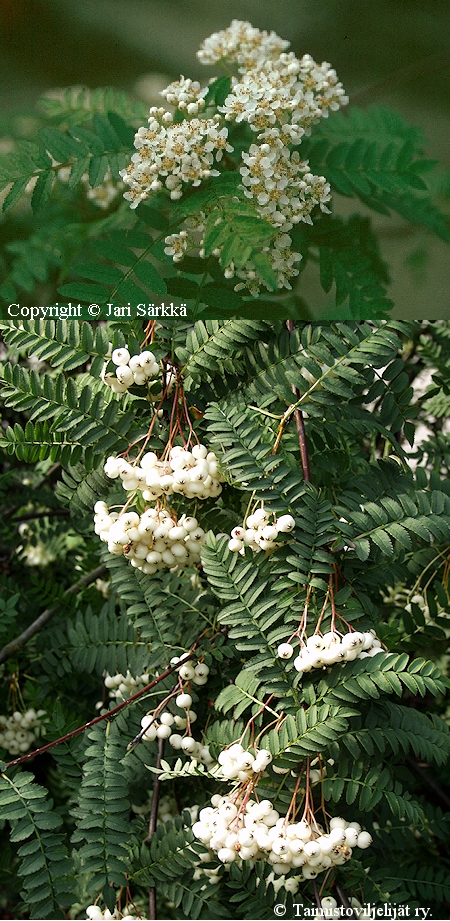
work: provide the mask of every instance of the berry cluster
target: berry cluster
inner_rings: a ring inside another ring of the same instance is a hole
[[[287,514],[277,519],[274,514],[272,524],[270,520],[270,514],[261,507],[252,514],[248,516],[243,526],[235,527],[231,533],[231,539],[228,544],[228,548],[233,552],[244,553],[247,545],[255,552],[271,550],[277,546],[276,539],[280,533],[290,533],[295,526],[295,520],[291,515]]]
[[[355,847],[366,849],[372,842],[371,835],[357,823],[348,823],[343,818],[333,817],[330,822],[330,831],[326,832],[319,824],[305,821],[290,822],[287,816],[280,816],[269,800],[258,801],[247,799],[242,794],[225,796],[215,795],[211,798],[211,806],[200,810],[199,819],[192,827],[194,835],[216,854],[221,863],[230,864],[238,858],[242,860],[265,860],[271,865],[275,873],[283,875],[291,868],[300,868],[303,879],[314,879],[319,873],[349,860]]]
[[[122,393],[129,389],[132,385],[144,385],[148,383],[152,383],[159,377],[160,367],[154,355],[151,351],[147,351],[131,356],[126,346],[113,350],[111,359],[116,368],[115,376],[113,373],[104,373],[103,378],[104,382],[116,393]]]
[[[55,554],[41,541],[37,541],[24,547],[22,546],[17,548],[17,553],[21,552],[24,563],[29,566],[36,566],[45,567],[56,559]]]
[[[218,757],[218,762],[221,766],[223,776],[230,780],[237,780],[244,782],[264,772],[272,760],[272,756],[268,750],[264,749],[255,749],[256,754],[253,754],[245,749],[240,743],[235,743],[228,748],[223,750]]]
[[[164,795],[159,798],[158,803],[158,807],[157,820],[158,824],[164,824],[169,821],[173,821],[179,814],[179,809],[177,804],[175,798],[170,795]],[[144,816],[150,812],[153,799],[153,792],[150,792],[146,801],[141,805],[131,804],[131,808],[134,814]],[[192,822],[196,821],[198,816],[199,806],[195,803],[194,805],[185,807],[190,814]]]
[[[211,497],[216,498],[221,492],[224,479],[219,472],[217,458],[214,452],[208,452],[206,445],[196,444],[189,450],[178,445],[171,448],[167,459],[159,459],[154,452],[148,452],[142,456],[140,463],[130,463],[123,458],[111,456],[107,458],[104,469],[107,476],[112,479],[120,477],[124,489],[128,491],[141,490],[144,500],[151,501],[165,495],[181,494],[188,498],[205,499]]]
[[[178,666],[176,670],[183,681],[190,682],[198,686],[203,686],[208,682],[209,668],[204,662],[198,662],[195,666],[191,660],[184,662],[189,653],[185,653],[181,657],[175,656],[169,661],[171,666],[177,665]]]
[[[115,921],[126,918],[130,921],[148,921],[143,916],[137,915],[126,907],[122,913],[116,908],[112,914],[107,907],[103,912],[98,905],[93,904],[86,907],[86,921]]]
[[[147,713],[141,720],[141,727],[146,731],[142,737],[144,741],[152,742],[157,738],[166,739],[173,748],[188,754],[191,758],[207,766],[213,764],[214,760],[210,753],[208,746],[196,741],[191,735],[191,725],[197,720],[197,714],[192,708],[192,698],[189,693],[182,691],[175,699],[176,706],[185,714],[173,714],[167,709]],[[177,671],[182,681],[191,682],[199,686],[207,683],[209,671],[209,667],[202,662],[194,666],[190,661],[183,664],[183,658],[174,657],[171,661],[171,665],[181,662]],[[173,732],[174,728],[181,732]],[[179,734],[184,731],[184,735]]]
[[[119,513],[111,512],[105,502],[99,500],[94,507],[94,517],[95,531],[108,546],[109,552],[114,555],[124,555],[130,561],[132,566],[149,575],[155,574],[158,570],[197,565],[200,559],[200,549],[205,537],[205,531],[199,526],[196,518],[182,515],[178,521],[163,509],[149,508],[140,515],[133,511]]]
[[[42,723],[42,719],[46,714],[45,710],[37,710],[30,708],[24,714],[19,711],[15,711],[11,716],[7,717],[0,715],[0,748],[4,748],[12,755],[17,755],[28,751],[35,740],[37,735],[39,735]]]
[[[109,691],[109,697],[124,700],[131,696],[140,687],[146,686],[150,682],[150,677],[148,672],[142,674],[134,678],[128,670],[125,676],[121,673],[112,676],[107,673],[104,682]]]
[[[334,630],[323,635],[319,633],[314,634],[302,642],[300,653],[294,660],[294,667],[300,673],[308,672],[315,668],[321,668],[338,663],[373,656],[384,651],[380,641],[373,630],[362,633],[353,630],[342,636]],[[289,642],[278,645],[278,656],[283,659],[290,659],[294,653],[294,647]]]

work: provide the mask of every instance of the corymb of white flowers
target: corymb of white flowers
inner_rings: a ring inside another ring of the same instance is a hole
[[[129,166],[120,172],[127,189],[124,196],[133,208],[156,192],[166,189],[173,200],[181,198],[184,191],[224,172],[240,171],[240,194],[254,203],[256,214],[274,227],[275,233],[269,245],[261,249],[268,257],[279,288],[291,288],[290,279],[299,274],[296,265],[302,254],[293,251],[290,230],[300,222],[312,223],[311,213],[317,207],[327,213],[331,192],[325,177],[312,174],[307,160],[302,159],[296,148],[319,120],[349,101],[334,69],[327,63],[317,64],[308,53],[300,59],[286,50],[290,44],[272,32],[261,31],[244,21],[234,20],[228,28],[212,35],[204,41],[197,54],[199,61],[206,65],[222,64],[228,74],[234,66],[236,74],[231,77],[230,91],[221,105],[209,100],[208,91],[215,78],[207,86],[183,77],[161,91],[169,105],[176,107],[175,115],[161,107],[151,107],[147,127],[140,127],[135,137],[136,151]],[[204,257],[203,236],[208,208],[204,205],[205,210],[186,220],[182,230],[166,237],[166,252],[177,263],[191,250]],[[269,286],[251,260],[237,269],[231,260],[224,268],[225,277],[238,279],[235,290],[244,288],[257,297],[262,285]],[[241,139],[247,125],[247,141]],[[213,253],[220,257],[221,246]]]

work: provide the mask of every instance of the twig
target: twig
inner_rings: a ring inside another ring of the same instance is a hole
[[[159,803],[161,782],[159,773],[154,778],[153,792],[149,822],[148,833],[144,843],[149,843],[156,829]],[[156,921],[156,886],[149,887],[149,913],[150,921]],[[156,763],[156,769],[160,768],[162,759],[164,752],[164,739],[159,739]]]
[[[300,409],[296,408],[294,411],[294,416],[296,424],[300,451],[303,473],[305,482],[311,482],[309,460],[303,415]],[[293,385],[290,386],[295,396],[297,401],[300,399],[300,391]],[[288,320],[286,324],[291,335],[294,330],[294,323],[292,320]]]
[[[70,510],[63,508],[57,508],[55,509],[46,509],[39,512],[33,512],[19,515],[10,519],[12,523],[23,522],[34,519],[54,517],[56,516],[65,517],[70,517]]]
[[[346,910],[345,917],[348,918],[356,920],[356,916],[352,909],[349,901],[343,889],[336,883],[336,892],[338,895],[342,905]]]
[[[317,882],[314,878],[312,881],[312,885],[316,902],[317,907],[320,911],[322,915],[322,908],[320,896],[318,888]]]
[[[56,740],[49,743],[38,749],[28,753],[6,764],[6,769],[17,765],[31,759],[87,730],[98,723],[106,719],[109,719],[124,708],[142,696],[162,681],[175,670],[179,667],[178,663],[168,668],[159,676],[139,691],[112,709]],[[189,661],[187,657],[182,661]]]
[[[306,436],[302,411],[297,408],[294,412],[298,436],[301,458],[304,478],[305,482],[311,482]],[[298,400],[300,395],[298,390],[293,385],[292,389]]]
[[[4,663],[8,658],[17,652],[36,634],[41,630],[56,613],[60,611],[60,602],[58,605],[47,609],[30,625],[17,637],[6,645],[0,652],[0,664]],[[76,583],[68,588],[63,594],[63,598],[75,593],[82,587],[90,584],[105,574],[108,571],[106,565],[102,564],[83,577]]]

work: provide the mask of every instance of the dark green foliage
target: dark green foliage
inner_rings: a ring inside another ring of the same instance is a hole
[[[67,653],[74,669],[89,673],[95,672],[100,678],[106,670],[111,674],[118,672],[126,674],[128,669],[135,676],[145,671],[149,657],[149,644],[139,639],[139,635],[130,622],[127,615],[117,616],[113,605],[105,605],[97,616],[88,609],[83,616],[80,612],[73,624],[68,623],[67,634],[69,643]]]
[[[214,896],[214,887],[205,885],[205,880],[192,882],[192,866],[198,859],[199,846],[190,829],[190,817],[187,810],[183,815],[165,823],[157,829],[148,845],[142,845],[136,857],[133,881],[142,886],[162,886],[168,899],[194,919],[201,917],[208,908],[211,900]]]
[[[427,173],[435,164],[423,157],[423,141],[418,131],[407,124],[394,112],[388,109],[372,107],[365,111],[353,106],[346,114],[340,113],[320,126],[314,137],[301,146],[307,155],[315,172],[324,173],[334,188],[344,195],[357,196],[377,210],[383,211],[396,210],[404,216],[404,199],[409,202],[408,220],[424,224],[431,230],[448,240],[449,232],[444,220],[433,214],[430,201],[425,196],[427,187],[422,175]]]
[[[8,428],[1,440],[1,446],[14,453],[16,444],[19,458],[31,462],[49,457],[54,461],[61,459],[64,464],[74,464],[82,458],[88,470],[94,466],[95,458],[113,449],[126,448],[126,437],[133,427],[133,414],[122,412],[117,402],[106,396],[96,387],[95,397],[91,387],[86,384],[79,393],[73,378],[66,379],[62,373],[55,378],[45,375],[42,380],[34,370],[29,372],[20,366],[7,363],[3,368],[3,397],[5,405],[21,412],[29,412],[30,419],[24,429],[18,422],[13,428]],[[70,439],[66,436],[70,430]]]
[[[57,168],[71,164],[72,185],[78,183],[82,174],[88,173],[90,185],[94,188],[102,183],[108,170],[114,175],[127,164],[129,145],[134,133],[128,133],[124,139],[123,130],[127,126],[117,114],[110,118],[97,112],[92,117],[92,129],[73,126],[65,130],[49,127],[40,127],[36,141],[21,141],[14,153],[4,155],[0,170],[0,189],[12,184],[3,203],[4,212],[16,204],[23,194],[30,179],[36,178],[31,201],[33,211],[40,211],[46,206],[52,192]]]
[[[438,459],[449,450],[439,415],[430,421],[428,410],[444,400],[449,341],[447,324],[343,322],[320,326],[305,323],[290,332],[283,324],[232,318],[181,324],[159,323],[151,347],[158,359],[176,361],[193,432],[218,456],[226,483],[217,501],[169,497],[176,514],[194,514],[207,533],[199,567],[146,574],[111,553],[93,532],[93,506],[100,500],[119,509],[126,501],[120,483],[104,475],[105,456],[126,452],[135,459],[157,406],[138,392],[114,396],[99,378],[111,344],[138,351],[146,333],[138,320],[109,322],[105,327],[48,322],[4,325],[8,355],[1,372],[5,421],[1,491],[6,588],[1,599],[6,644],[48,607],[54,609],[52,620],[5,664],[3,714],[33,706],[48,713],[34,748],[64,736],[64,742],[33,760],[36,779],[20,767],[6,769],[0,787],[11,851],[6,853],[9,914],[57,918],[76,904],[79,917],[90,902],[123,909],[131,897],[145,918],[149,886],[156,889],[159,917],[226,918],[232,910],[249,919],[269,917],[277,900],[291,911],[291,895],[273,890],[268,862],[234,864],[214,882],[202,873],[221,863],[197,840],[190,827],[213,794],[230,792],[230,783],[166,742],[131,742],[140,734],[141,718],[174,692],[179,675],[174,671],[131,704],[77,736],[70,733],[122,702],[104,684],[105,675],[157,680],[174,656],[190,650],[210,668],[207,687],[189,685],[197,715],[191,735],[208,746],[213,757],[238,740],[269,749],[273,762],[258,782],[257,794],[286,814],[297,782],[297,820],[301,814],[306,765],[317,772],[310,794],[320,822],[335,814],[357,821],[374,836],[372,847],[329,875],[326,892],[337,885],[362,901],[429,904],[437,917],[446,909],[449,835],[445,797],[450,739],[446,717],[450,487]],[[291,638],[297,656],[301,621],[307,634],[331,629],[333,615],[337,631],[374,629],[383,646],[379,654],[298,673],[292,659],[279,658],[277,646]],[[294,515],[295,531],[279,534],[275,552],[230,552],[227,534],[262,503],[270,513]],[[161,792],[173,802],[171,817],[148,837],[150,801],[160,748]],[[164,401],[145,449],[162,453],[176,411],[174,390]],[[416,452],[427,466],[408,466],[417,421],[427,421],[434,439]],[[26,564],[28,542],[49,547],[54,558],[42,569]],[[305,481],[294,410],[302,410],[311,482]],[[429,367],[437,381],[416,402],[412,384]],[[100,581],[81,586],[75,597],[66,589],[104,563]],[[315,889],[305,879],[293,901],[311,906]],[[27,355],[37,356],[45,364],[30,370]],[[173,716],[180,712],[172,698],[164,705]],[[130,696],[144,687],[144,679],[130,686]],[[185,434],[186,409],[179,422]]]
[[[14,349],[35,356],[41,360],[50,362],[52,367],[67,371],[71,371],[84,365],[90,360],[90,371],[93,377],[98,377],[109,348],[108,339],[103,328],[99,326],[95,329],[88,323],[74,323],[63,320],[33,321],[26,320],[18,325],[7,322],[0,325],[5,342]]]
[[[72,863],[68,856],[63,835],[55,831],[61,826],[61,819],[52,809],[52,802],[48,800],[46,789],[34,783],[34,774],[20,773],[13,778],[2,774],[0,781],[0,799],[2,819],[11,821],[11,843],[21,843],[17,853],[21,861],[19,871],[24,883],[24,902],[30,912],[30,918],[60,918],[63,906],[69,906],[74,898],[71,889]]]
[[[128,850],[125,840],[128,830],[128,815],[129,809],[127,781],[120,760],[124,753],[124,741],[120,739],[117,727],[108,723],[98,726],[88,732],[89,744],[85,752],[84,774],[80,789],[78,804],[72,811],[78,822],[73,838],[74,843],[82,843],[79,852],[82,870],[87,876],[86,885],[88,891],[93,893],[107,888],[112,884],[116,887],[123,885],[128,867]]]

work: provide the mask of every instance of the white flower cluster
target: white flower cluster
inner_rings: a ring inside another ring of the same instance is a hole
[[[304,821],[290,822],[287,816],[280,816],[268,799],[259,802],[234,795],[222,796],[216,794],[211,799],[211,806],[200,810],[199,819],[192,827],[194,835],[216,854],[221,863],[230,864],[237,859],[254,861],[265,860],[272,866],[273,872],[282,875],[292,868],[301,868],[301,878],[314,879],[319,873],[347,862],[351,858],[354,847],[365,849],[372,843],[372,837],[355,822],[349,823],[342,818],[335,817],[330,820],[330,831],[326,832],[321,826]]]
[[[244,553],[247,545],[255,552],[271,550],[277,546],[276,539],[280,533],[290,533],[295,526],[295,519],[289,514],[284,515],[277,519],[273,514],[273,523],[270,522],[271,513],[267,513],[264,508],[260,508],[246,518],[245,525],[236,527],[232,530],[228,548],[233,552]]]
[[[236,62],[247,67],[254,66],[258,61],[278,57],[283,51],[289,47],[289,42],[280,38],[274,31],[262,31],[252,26],[249,22],[241,21],[234,19],[227,29],[214,33],[203,41],[197,54],[198,59],[204,66],[224,61],[228,63]]]
[[[301,674],[316,668],[321,668],[338,663],[373,656],[383,652],[381,641],[377,638],[374,629],[363,633],[353,630],[343,635],[335,631],[331,631],[325,634],[316,633],[307,638],[306,642],[302,642],[300,653],[294,660],[294,667]],[[291,643],[283,643],[278,646],[278,657],[285,659],[290,659],[294,653],[294,649]]]
[[[310,171],[308,162],[301,160],[298,150],[291,151],[286,145],[277,128],[265,132],[263,144],[251,144],[248,153],[242,152],[242,158],[244,165],[240,169],[246,197],[255,200],[260,216],[276,227],[284,233],[301,221],[312,224],[311,212],[318,204],[322,211],[328,212],[326,205],[331,196],[330,184],[323,177],[315,176]]]
[[[151,742],[158,738],[166,739],[175,750],[180,750],[187,754],[194,760],[207,766],[213,764],[214,760],[210,753],[208,746],[196,741],[191,735],[191,724],[197,720],[197,714],[192,708],[192,696],[186,692],[181,692],[175,699],[176,707],[185,712],[183,716],[179,714],[172,714],[169,709],[156,714],[150,711],[141,720],[141,727],[146,730],[142,740]],[[179,663],[178,673],[183,681],[190,682],[199,686],[207,683],[209,671],[209,667],[205,664],[200,662],[195,665],[190,661],[183,663],[183,658],[175,657],[171,661],[171,665]],[[182,731],[188,731],[184,736],[179,733]],[[180,732],[173,732],[173,728],[177,728]]]
[[[128,190],[123,194],[134,209],[153,193],[165,188],[170,194],[170,198],[174,200],[181,198],[184,185],[198,186],[203,180],[219,175],[219,171],[213,167],[215,163],[219,163],[225,151],[232,152],[233,148],[228,143],[228,128],[221,125],[222,120],[219,114],[209,118],[192,118],[179,123],[173,123],[173,115],[162,108],[151,107],[147,127],[140,127],[135,137],[134,145],[137,151],[132,157],[130,165],[119,172]],[[200,105],[198,101],[189,105]]]
[[[198,81],[193,81],[189,78],[185,78],[181,76],[179,81],[175,81],[162,90],[160,95],[164,96],[169,104],[175,106],[182,111],[186,111],[188,115],[197,115],[200,109],[204,107],[205,103],[204,98],[207,92],[207,88],[202,88]]]
[[[171,448],[167,459],[159,459],[154,452],[147,452],[141,459],[139,464],[132,464],[121,458],[109,456],[104,466],[105,474],[112,479],[121,477],[123,488],[128,491],[141,490],[144,500],[151,501],[165,495],[181,494],[188,498],[205,499],[218,496],[222,490],[221,482],[225,482],[218,469],[218,461],[214,452],[209,452],[204,444],[196,444],[190,450],[177,446]],[[194,531],[198,526],[195,519],[185,519],[189,522],[186,531]]]
[[[116,393],[122,393],[128,390],[132,385],[144,385],[148,383],[152,383],[158,378],[160,370],[160,366],[152,352],[147,350],[139,354],[131,356],[127,348],[124,347],[113,350],[111,358],[116,367],[115,375],[111,373],[103,373],[103,381]]]
[[[139,675],[134,678],[128,669],[126,675],[118,674],[112,676],[107,673],[104,680],[104,684],[109,691],[109,697],[112,699],[126,699],[131,696],[141,687],[145,687],[150,681],[150,677],[148,672]]]
[[[43,717],[47,714],[45,710],[37,710],[30,708],[24,714],[19,711],[15,711],[11,716],[7,717],[0,715],[0,748],[4,748],[12,755],[18,755],[28,751],[40,732]]]
[[[259,215],[278,230],[270,245],[262,247],[276,276],[278,288],[291,288],[290,280],[300,273],[296,265],[302,256],[293,250],[288,230],[301,221],[312,223],[311,213],[316,206],[325,212],[332,193],[325,177],[312,175],[308,164],[290,146],[300,143],[313,124],[348,102],[334,69],[326,62],[318,65],[308,53],[299,59],[291,52],[285,52],[290,44],[272,32],[260,31],[246,21],[233,20],[228,28],[204,40],[197,57],[204,65],[219,62],[239,65],[239,76],[232,76],[230,92],[213,118],[201,117],[208,88],[184,76],[161,91],[167,102],[186,114],[182,122],[174,122],[173,114],[155,106],[150,109],[148,127],[141,127],[135,137],[136,152],[129,166],[120,173],[128,188],[124,196],[134,208],[154,192],[166,189],[172,199],[180,199],[186,185],[198,186],[201,182],[220,173],[215,166],[221,162],[224,152],[234,154],[226,122],[246,122],[255,134],[255,143],[241,155],[240,173],[245,197],[254,200]],[[236,267],[232,260],[224,268],[225,277],[238,279],[235,289],[247,288],[254,297],[258,295],[261,285],[269,286],[259,273],[255,264],[250,259],[244,267]],[[203,243],[190,230],[185,228],[166,237],[165,253],[179,263],[190,248],[198,249],[200,256],[204,256]],[[222,254],[219,246],[215,255]]]
[[[219,109],[227,120],[245,121],[254,131],[261,132],[278,124],[287,142],[298,144],[313,124],[348,102],[342,86],[338,81],[336,71],[326,62],[318,65],[308,53],[299,59],[291,52],[281,54],[274,58],[261,58],[250,67],[241,69],[241,76],[232,78],[231,91]]]
[[[198,55],[200,62],[209,64],[218,61],[240,63],[240,77],[232,77],[231,91],[219,109],[226,121],[246,122],[256,134],[256,143],[251,145],[248,152],[242,152],[241,178],[246,197],[254,200],[259,214],[280,231],[265,252],[277,277],[279,288],[291,288],[290,279],[299,274],[296,264],[302,256],[292,251],[289,231],[298,222],[312,223],[311,213],[317,205],[323,212],[329,212],[327,205],[331,197],[330,185],[323,176],[316,176],[311,173],[308,161],[302,160],[298,152],[290,149],[291,144],[299,144],[313,124],[348,102],[334,69],[326,62],[318,65],[309,54],[300,59],[285,50],[289,45],[273,33],[261,32],[246,22],[233,20],[229,28],[213,35],[203,43]],[[250,260],[243,269],[236,269],[232,262],[226,267],[225,276],[242,278],[234,289],[246,288],[256,297],[264,280],[260,278],[254,264]]]
[[[183,515],[178,521],[163,509],[149,508],[140,515],[133,511],[119,513],[111,512],[105,502],[99,500],[94,507],[94,517],[95,531],[108,546],[109,552],[114,555],[124,555],[130,561],[132,566],[149,575],[155,574],[158,570],[171,568],[176,566],[185,567],[197,564],[200,559],[200,549],[205,537],[205,531],[199,526],[196,518]]]

